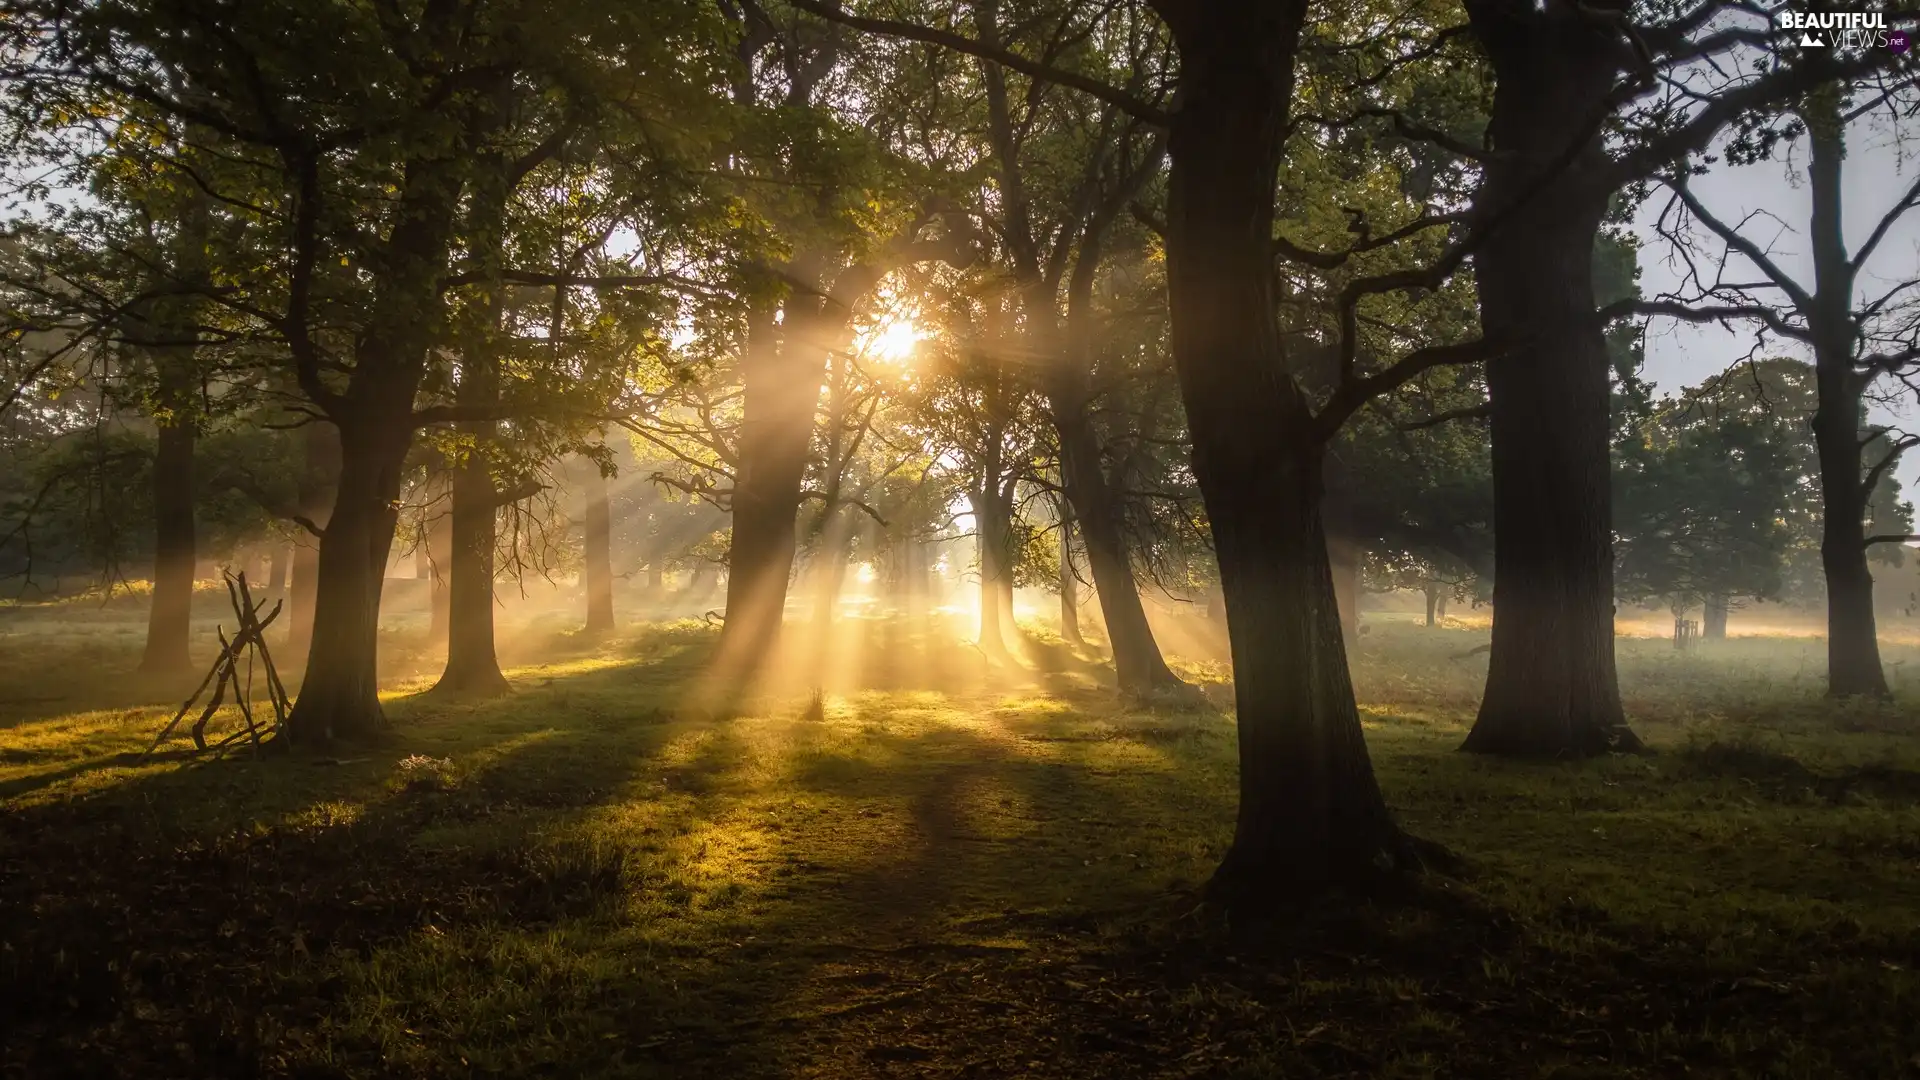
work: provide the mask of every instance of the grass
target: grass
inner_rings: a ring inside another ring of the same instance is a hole
[[[992,670],[955,636],[866,620],[817,701],[806,684],[770,693],[724,722],[702,714],[685,693],[712,639],[697,623],[642,627],[592,643],[545,624],[510,651],[516,695],[468,706],[422,698],[418,640],[394,633],[391,743],[339,760],[137,758],[182,695],[176,685],[127,680],[140,640],[109,619],[14,611],[0,624],[0,1076],[621,1077],[1920,1076],[1920,723],[1909,705],[1837,708],[1820,701],[1817,641],[1737,638],[1683,657],[1661,641],[1622,640],[1622,670],[1632,718],[1656,752],[1579,764],[1516,765],[1458,755],[1486,658],[1452,659],[1486,634],[1377,620],[1354,656],[1370,744],[1387,796],[1406,827],[1461,854],[1464,868],[1391,903],[1332,902],[1257,926],[1228,926],[1194,897],[1231,835],[1235,745],[1218,663],[1185,663],[1215,706],[1123,706],[1087,659],[1035,630],[1018,671]]]

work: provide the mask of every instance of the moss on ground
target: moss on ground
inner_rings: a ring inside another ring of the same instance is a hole
[[[0,630],[0,1075],[741,1077],[1900,1076],[1920,1071],[1920,719],[1907,705],[1835,707],[1820,701],[1817,642],[1738,638],[1683,657],[1661,642],[1622,641],[1629,710],[1655,753],[1576,764],[1508,764],[1453,753],[1470,720],[1486,658],[1451,659],[1485,634],[1381,622],[1356,647],[1357,678],[1381,784],[1408,829],[1458,852],[1464,868],[1390,902],[1333,901],[1259,925],[1228,926],[1194,898],[1229,836],[1234,806],[1232,723],[1217,663],[1185,665],[1215,704],[1121,704],[1089,659],[1036,632],[1017,671],[998,670],[939,630],[869,622],[812,720],[806,686],[771,691],[718,720],[687,693],[711,638],[696,624],[650,627],[599,643],[549,633],[520,645],[509,700],[457,705],[414,696],[416,644],[396,636],[392,740],[340,760],[138,757],[182,695],[174,684],[124,680],[139,643],[107,622],[11,617]]]

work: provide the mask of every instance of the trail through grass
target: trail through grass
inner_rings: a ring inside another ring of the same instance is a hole
[[[1384,789],[1406,827],[1461,854],[1465,867],[1393,902],[1333,901],[1256,926],[1227,926],[1195,899],[1230,834],[1234,805],[1233,725],[1218,664],[1187,664],[1211,705],[1123,705],[1091,659],[1035,632],[1017,670],[995,669],[945,631],[860,619],[866,643],[809,720],[807,685],[772,689],[728,718],[704,714],[685,693],[712,639],[696,624],[649,627],[597,644],[550,633],[519,646],[511,699],[458,705],[418,696],[405,634],[395,637],[391,742],[339,760],[137,758],[183,693],[126,679],[139,639],[76,624],[0,625],[0,1075],[741,1077],[1920,1076],[1920,723],[1908,706],[1837,709],[1820,702],[1817,642],[1742,638],[1682,656],[1661,642],[1623,641],[1622,663],[1633,720],[1657,752],[1581,764],[1518,765],[1458,755],[1486,659],[1451,659],[1485,634],[1381,622],[1355,648],[1369,737]]]

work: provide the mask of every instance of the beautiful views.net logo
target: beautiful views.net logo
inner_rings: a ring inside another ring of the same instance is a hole
[[[1775,25],[1791,48],[1826,48],[1850,51],[1881,48],[1904,54],[1912,41],[1907,31],[1891,29],[1885,13],[1797,11],[1782,11],[1775,17]]]

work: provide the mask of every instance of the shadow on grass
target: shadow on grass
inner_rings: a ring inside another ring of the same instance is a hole
[[[1682,775],[1745,781],[1772,801],[1789,802],[1823,801],[1835,805],[1862,797],[1906,803],[1920,802],[1920,772],[1881,764],[1851,766],[1831,772],[1816,771],[1792,756],[1739,741],[1690,744],[1680,752],[1680,768]]]

